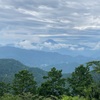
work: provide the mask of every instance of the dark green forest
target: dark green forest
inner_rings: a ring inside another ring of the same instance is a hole
[[[31,68],[22,64],[22,63],[13,59],[0,59],[0,100],[100,100],[100,61],[94,61],[88,62],[75,68],[74,72],[73,72],[69,74],[64,74],[63,75],[62,70],[58,70],[54,67],[48,72],[42,70],[38,68]]]

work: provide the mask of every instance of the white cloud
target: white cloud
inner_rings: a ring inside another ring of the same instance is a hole
[[[21,47],[25,49],[32,49],[33,47],[30,41],[26,40],[25,40],[23,41],[22,41],[17,44],[16,45],[16,46]]]
[[[64,49],[68,50],[66,49],[72,50],[76,50],[81,51],[85,49],[82,47],[78,47],[80,46],[72,44],[68,44],[60,43],[54,44],[50,42],[47,42],[35,43],[30,40],[24,40],[17,42],[16,42],[12,44],[16,47],[27,49],[40,50],[45,50],[45,49],[53,51],[55,50]],[[9,43],[8,42],[8,44],[9,44]]]
[[[68,48],[70,46],[66,44],[60,44],[62,43],[56,44],[55,44],[44,42],[45,43],[41,45],[45,48],[49,48],[51,50],[59,49],[64,48]]]
[[[75,50],[82,51],[86,49],[83,47],[74,48],[76,47],[70,47],[71,50]]]
[[[85,25],[81,26],[77,26],[73,28],[76,29],[81,30],[92,29],[100,29],[100,26],[95,25],[91,25],[87,26],[88,25]]]
[[[25,43],[29,44],[27,43],[33,42],[37,43],[41,40],[40,39],[38,36],[34,36],[31,34],[21,34],[11,33],[13,34],[9,33],[2,33],[2,35],[0,37],[1,43],[5,44],[5,45],[13,43],[11,44],[15,43],[14,44],[18,42],[18,41],[27,40],[28,40],[28,41],[25,41],[21,43],[21,44],[25,42]],[[29,41],[30,41],[31,42],[27,42]],[[3,42],[3,40],[4,40],[4,41]]]
[[[35,11],[31,10],[21,9],[23,8],[21,8],[15,9],[21,13],[30,15],[38,17],[40,16],[40,12]]]
[[[14,7],[9,5],[0,5],[0,8],[3,9],[14,9]]]
[[[0,0],[0,34],[3,34],[0,36],[0,40],[1,44],[13,43],[23,40],[29,40],[26,42],[20,44],[25,48],[34,48],[31,43],[34,42],[40,42],[40,40],[51,38],[55,39],[60,38],[60,40],[63,40],[63,43],[55,44],[57,45],[47,44],[38,44],[36,48],[39,48],[39,46],[42,48],[46,47],[50,49],[69,48],[72,50],[76,50],[75,49],[79,50],[83,50],[85,48],[76,47],[68,45],[70,44],[74,44],[78,45],[79,42],[84,41],[91,41],[95,40],[95,44],[96,43],[100,40],[100,32],[99,34],[100,26],[100,10],[99,12],[100,7],[100,5],[99,7],[100,1],[98,0],[75,0],[48,0],[4,0]],[[99,48],[98,44],[96,48]]]
[[[95,16],[88,15],[90,16],[83,17],[85,18],[85,22],[80,24],[80,25],[74,27],[74,29],[82,30],[93,29],[100,29],[100,16],[98,16],[98,17],[94,15]]]
[[[40,5],[38,8],[41,10],[46,10],[49,11],[54,9],[52,8],[44,5]]]

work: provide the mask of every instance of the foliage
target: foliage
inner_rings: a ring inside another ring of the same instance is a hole
[[[35,93],[36,91],[36,82],[34,81],[34,77],[33,76],[30,72],[26,70],[21,70],[23,71],[19,71],[19,73],[15,74],[15,77],[13,81],[13,86],[14,94],[21,94],[25,92],[25,93],[30,92],[31,93]]]
[[[10,88],[10,84],[7,84],[3,82],[0,82],[0,96],[1,96],[5,95],[3,94],[9,92]]]
[[[94,72],[93,75],[95,79],[93,80],[95,80],[95,84],[93,86],[93,90],[92,88],[93,92],[93,96],[98,99],[100,99],[100,61],[90,61],[92,62],[88,62],[87,65],[88,67],[92,67],[94,69],[92,71]]]
[[[62,96],[62,99],[60,100],[90,100],[87,98],[77,96],[71,97],[73,96],[64,96],[66,95]],[[91,100],[95,100],[93,97]]]
[[[46,79],[46,82],[42,83],[41,87],[39,89],[39,94],[44,96],[48,96],[52,95],[55,96],[59,96],[63,94],[65,91],[65,87],[64,89],[65,84],[65,80],[66,79],[62,78],[62,70],[55,70],[57,69],[53,67],[51,70],[51,71],[48,72],[48,76],[45,76],[42,78]]]
[[[100,61],[90,61],[92,62],[88,62],[87,65],[88,66],[92,66],[94,70],[92,70],[98,73],[100,73]]]
[[[19,96],[24,100],[33,100],[34,97],[32,93],[28,92],[29,93],[24,93],[20,95]]]
[[[2,81],[6,83],[12,83],[13,79],[14,79],[14,75],[20,71],[23,70],[27,69],[29,72],[33,73],[38,86],[40,86],[43,81],[44,83],[43,78],[43,76],[47,75],[47,72],[39,68],[31,67],[29,67],[16,60],[12,59],[0,59],[0,81]]]
[[[44,100],[42,99],[46,97],[40,96],[36,94],[35,95],[29,92],[27,93],[19,94],[20,97],[24,100]]]
[[[96,83],[95,82],[92,86],[92,93],[91,91],[92,97],[93,97],[97,99],[98,100],[100,100],[100,84]]]
[[[72,73],[72,77],[68,78],[67,80],[70,85],[72,93],[72,95],[76,95],[85,96],[85,94],[84,89],[89,87],[92,83],[93,82],[92,77],[89,71],[89,68],[87,67],[82,66],[84,65],[80,65],[79,67],[74,70],[76,71]]]
[[[2,81],[8,83],[12,82],[13,78],[14,78],[14,74],[21,70],[25,69],[27,67],[18,61],[13,59],[0,59],[0,81]]]
[[[48,73],[46,71],[46,73],[39,69],[35,69],[26,67],[27,70],[22,70],[18,72],[20,68],[18,66],[18,70],[16,72],[16,68],[14,69],[15,65],[14,67],[10,65],[8,69],[5,70],[1,63],[0,66],[0,68],[3,69],[2,75],[9,76],[8,73],[12,73],[19,72],[16,74],[12,83],[12,85],[6,83],[1,81],[0,84],[0,100],[100,100],[100,77],[99,78],[100,72],[100,61],[93,61],[86,64],[88,66],[84,67],[85,66],[81,65],[75,69],[75,71],[67,79],[66,75],[62,75],[62,70],[57,70],[56,68],[52,68]],[[38,89],[38,92],[37,89],[36,82],[35,82],[33,74],[31,74],[35,72],[35,79],[37,75],[40,82],[40,76],[42,77],[44,74],[44,78],[43,76],[44,81],[41,85]],[[14,64],[13,61],[6,60],[8,64],[17,65],[22,65],[17,62]],[[93,79],[94,77],[91,76],[95,76],[95,78],[99,80],[99,81],[93,81]],[[93,67],[93,71],[91,73],[90,68],[91,67]],[[2,62],[4,63],[2,64],[6,66],[5,68],[7,68],[6,64],[6,63]],[[66,77],[68,82],[66,85]],[[11,72],[12,69],[15,72]],[[6,79],[7,78],[3,79],[6,80]],[[68,86],[68,88],[65,87]],[[8,70],[9,72],[6,71]],[[3,73],[6,72],[5,74]],[[0,77],[1,79],[1,74]],[[24,66],[23,68],[25,68]],[[98,75],[98,79],[97,77]],[[97,74],[94,74],[95,73]]]
[[[7,94],[3,94],[5,95],[1,97],[0,100],[60,100],[56,97],[52,97],[54,96],[48,97],[40,96],[36,95],[38,96],[34,95],[33,97],[33,95],[29,93],[25,93],[22,95],[17,95]]]
[[[7,94],[6,94],[0,98],[0,100],[22,100],[22,98],[17,95]]]

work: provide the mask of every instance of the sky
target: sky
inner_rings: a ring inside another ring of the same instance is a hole
[[[40,50],[46,47],[52,50],[61,48],[73,50],[84,50],[88,49],[93,50],[99,50],[100,48],[100,0],[0,0],[0,46],[11,45],[13,45],[17,47],[21,47],[27,49],[38,49]],[[47,42],[45,41],[49,39],[51,39],[57,42],[56,44],[52,44],[51,42]]]

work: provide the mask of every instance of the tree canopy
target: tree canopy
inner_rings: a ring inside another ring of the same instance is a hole
[[[20,94],[28,92],[35,93],[36,91],[36,82],[34,80],[34,76],[27,70],[21,70],[23,71],[19,71],[16,75],[15,73],[15,77],[13,81],[13,89],[15,94]]]
[[[62,70],[56,70],[56,69],[54,66],[51,70],[51,71],[48,72],[48,76],[44,76],[43,78],[47,80],[43,83],[42,84],[40,88],[39,89],[39,93],[40,95],[49,96],[51,95],[58,96],[63,94],[65,89],[64,87],[65,85],[65,80],[66,79],[62,78]]]
[[[84,96],[85,94],[84,93],[84,89],[88,88],[91,84],[92,84],[93,80],[89,70],[89,67],[85,67],[82,65],[81,65],[75,69],[75,72],[73,72],[71,77],[69,78],[67,79],[69,80],[67,80],[71,88],[72,94],[73,95],[77,95]]]

